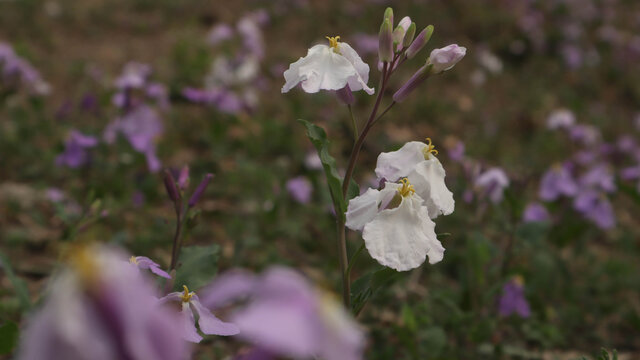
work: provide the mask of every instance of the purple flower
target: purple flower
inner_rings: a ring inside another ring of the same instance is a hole
[[[640,165],[635,165],[637,166],[627,167],[623,168],[620,172],[620,177],[624,180],[635,180],[640,179]]]
[[[602,229],[609,229],[615,226],[615,215],[611,204],[605,195],[592,189],[586,189],[579,192],[577,196],[574,198],[573,205],[574,209],[581,213],[586,218],[591,221],[597,226]]]
[[[130,62],[125,65],[122,73],[115,81],[115,86],[120,89],[135,88],[142,88],[145,84],[148,78],[151,74],[151,67],[147,64],[140,63],[136,62]]]
[[[495,167],[487,170],[479,175],[475,180],[475,186],[481,189],[484,196],[488,196],[492,203],[498,203],[502,201],[503,197],[504,189],[509,186],[509,179],[504,171],[499,168]]]
[[[139,256],[138,257],[130,256],[129,262],[134,265],[139,269],[149,269],[153,273],[159,276],[164,278],[171,279],[171,276],[160,268],[160,265],[156,263],[147,257]]]
[[[528,204],[524,211],[523,216],[523,222],[527,223],[530,222],[544,222],[549,221],[550,217],[549,213],[544,205],[536,202]]]
[[[549,116],[547,120],[547,128],[552,130],[557,129],[570,129],[575,123],[575,117],[574,113],[567,109],[559,109],[552,112]]]
[[[181,303],[181,316],[180,327],[182,331],[182,337],[189,342],[199,343],[203,337],[199,335],[195,325],[194,313],[198,315],[198,325],[203,334],[228,336],[238,334],[239,331],[237,326],[231,323],[227,323],[222,321],[213,315],[206,307],[202,305],[198,297],[194,292],[190,292],[186,286],[183,286],[184,291],[171,293],[161,299],[160,302],[177,301]]]
[[[260,59],[264,57],[264,42],[262,32],[260,28],[260,16],[263,16],[263,21],[267,20],[269,16],[265,13],[260,13],[256,12],[248,15],[241,18],[237,24],[237,29],[243,40],[243,46],[248,52],[257,58]],[[265,20],[264,16],[268,17]]]
[[[498,304],[498,311],[500,316],[504,317],[516,314],[523,318],[527,318],[530,317],[531,313],[529,305],[524,295],[524,287],[522,277],[515,277],[512,279],[505,283],[502,290],[502,294],[499,299]]]
[[[229,39],[233,36],[234,32],[230,26],[226,24],[218,24],[209,31],[208,38],[208,43],[213,46],[217,45],[221,42]]]
[[[43,307],[28,319],[17,356],[18,360],[37,360],[41,359],[60,360],[106,360],[119,359],[142,360],[150,359],[169,360],[183,360],[186,355],[186,344],[180,337],[180,330],[175,324],[179,319],[173,311],[159,304],[152,286],[136,269],[121,260],[124,256],[119,252],[104,246],[80,247],[71,253],[69,266],[52,280],[49,293]]]
[[[596,127],[589,125],[584,125],[581,124],[572,126],[569,130],[569,135],[572,140],[581,143],[585,145],[593,145],[600,140],[600,131]]]
[[[67,166],[72,168],[76,168],[86,164],[89,160],[89,155],[86,149],[94,147],[97,145],[97,139],[92,136],[85,135],[76,130],[72,130],[68,138],[65,143],[65,151],[56,158],[56,164],[60,166]]]
[[[457,162],[461,162],[464,158],[465,148],[465,144],[461,141],[457,141],[453,147],[449,149],[448,154],[450,159]]]
[[[553,201],[562,195],[571,197],[577,194],[578,188],[576,183],[570,171],[570,164],[565,164],[561,166],[554,166],[547,171],[543,176],[540,183],[539,196],[542,200],[549,201]]]
[[[306,177],[302,176],[298,176],[287,181],[286,188],[291,197],[296,201],[302,204],[307,204],[311,199],[312,192],[313,188],[311,183]]]
[[[352,360],[361,359],[364,342],[363,334],[345,310],[331,297],[316,290],[297,272],[282,267],[275,267],[268,270],[260,277],[233,274],[235,286],[225,279],[226,275],[219,277],[211,286],[215,288],[220,281],[226,282],[225,286],[217,289],[226,288],[236,290],[251,289],[249,304],[234,314],[233,321],[240,327],[240,337],[269,352],[286,357],[301,358],[319,357],[328,360]],[[221,303],[219,294],[214,300],[215,303]],[[208,304],[207,299],[203,297],[203,303]]]
[[[178,178],[177,183],[181,190],[185,190],[188,187],[190,178],[189,177],[189,166],[185,165],[180,171],[178,175]]]
[[[48,200],[52,202],[57,203],[61,202],[65,199],[65,195],[63,191],[59,188],[51,187],[46,190],[45,195]]]
[[[215,106],[221,111],[226,113],[235,114],[239,112],[243,109],[244,105],[241,99],[232,92],[220,88],[200,89],[188,87],[188,88],[183,89],[182,94],[186,99],[192,102],[205,104]]]
[[[118,133],[122,133],[135,150],[145,155],[147,162],[150,171],[154,172],[160,170],[161,165],[155,153],[155,141],[163,132],[163,125],[157,112],[152,108],[146,105],[141,105],[128,112],[122,117],[115,120],[108,125],[103,134],[104,140],[108,143],[113,143]]]
[[[50,91],[50,86],[42,80],[38,71],[24,59],[17,55],[9,44],[0,42],[0,83],[4,83],[14,87],[24,86],[32,95],[47,95]]]
[[[616,189],[615,180],[614,175],[610,168],[607,164],[597,164],[587,171],[585,174],[581,176],[580,181],[581,185],[588,187],[595,187],[607,193],[613,193]]]

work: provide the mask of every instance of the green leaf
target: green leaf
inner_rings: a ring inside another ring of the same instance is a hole
[[[382,288],[392,281],[399,273],[393,269],[384,267],[373,271],[365,275],[353,282],[352,286],[351,303],[352,311],[354,314],[358,314],[369,300]]]
[[[347,192],[347,197],[345,200],[346,204],[348,204],[348,201],[360,195],[360,188],[358,184],[352,179],[351,179]]]
[[[176,271],[176,277],[174,285],[174,290],[181,291],[183,285],[187,285],[190,290],[197,290],[210,282],[217,272],[220,248],[216,243],[208,246],[198,246],[182,247],[179,259],[179,265]]]
[[[0,326],[0,355],[10,354],[16,346],[18,341],[19,335],[18,337],[19,332],[18,327],[14,322],[8,322]]]
[[[308,138],[310,139],[317,151],[322,164],[329,188],[333,203],[335,209],[339,209],[343,218],[346,211],[346,202],[342,195],[342,178],[337,169],[336,160],[329,153],[329,142],[324,129],[303,119],[297,120],[302,123],[306,128]],[[350,184],[349,189],[350,191],[354,185]],[[354,181],[355,186],[357,186]]]
[[[27,310],[31,308],[31,302],[29,294],[27,287],[26,282],[20,278],[16,276],[7,257],[0,253],[0,268],[4,269],[5,272],[9,280],[12,284],[15,292],[20,302],[20,304],[23,310]]]

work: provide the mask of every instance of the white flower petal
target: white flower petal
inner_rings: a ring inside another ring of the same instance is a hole
[[[427,145],[417,141],[413,141],[407,143],[398,150],[393,152],[381,153],[378,157],[375,171],[378,178],[384,178],[388,181],[396,181],[403,177],[408,176],[414,169],[417,164],[425,160],[423,151]]]
[[[427,255],[431,264],[441,261],[445,250],[436,238],[434,222],[429,218],[426,207],[420,205],[422,201],[419,196],[414,195],[403,199],[399,207],[381,211],[372,221],[365,225],[363,232],[363,237],[367,249],[373,258],[383,265],[399,271],[406,271],[418,267],[425,261]]]
[[[439,214],[448,215],[454,211],[455,203],[452,192],[447,189],[445,182],[445,171],[438,159],[434,156],[430,154],[430,159],[418,163],[413,171],[407,177],[410,183],[413,184],[417,194],[424,199],[430,218],[435,219]]]
[[[364,90],[367,94],[372,95],[375,90],[367,85],[369,77],[369,65],[363,62],[359,55],[357,53],[349,44],[342,42],[338,43],[339,53],[351,63],[357,72],[356,76],[349,77],[348,84],[352,91]]]

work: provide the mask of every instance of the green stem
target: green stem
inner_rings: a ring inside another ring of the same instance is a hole
[[[346,277],[349,278],[350,278],[350,274],[354,263],[358,256],[362,251],[365,247],[364,241],[363,243],[350,258],[348,266],[346,272]]]
[[[348,308],[350,307],[350,295],[351,291],[350,287],[350,281],[347,270],[349,269],[348,254],[347,256],[346,238],[345,223],[344,216],[338,213],[336,215],[338,218],[337,224],[338,240],[338,246],[339,260],[342,278],[343,288],[342,286],[343,293],[342,293],[344,305]]]

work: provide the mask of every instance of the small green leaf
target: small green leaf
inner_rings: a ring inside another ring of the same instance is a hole
[[[0,326],[0,355],[10,354],[16,346],[18,341],[19,335],[18,337],[19,332],[18,327],[15,323],[8,322]]]
[[[220,248],[216,243],[208,246],[197,246],[183,247],[181,250],[179,260],[174,287],[175,291],[181,291],[183,285],[187,285],[190,290],[196,290],[207,284],[217,273]]]
[[[327,138],[326,133],[322,128],[303,119],[298,120],[307,128],[307,135],[313,144],[317,151],[322,164],[327,181],[334,206],[336,209],[340,209],[341,216],[344,217],[344,213],[346,212],[346,202],[342,195],[342,178],[337,169],[336,160],[329,153],[329,142]],[[350,184],[349,188],[351,189],[352,185]]]
[[[16,276],[14,272],[8,259],[0,252],[0,268],[4,269],[5,272],[9,280],[12,284],[15,292],[20,302],[21,306],[23,310],[28,310],[31,306],[31,302],[27,286],[25,281]]]
[[[354,314],[358,314],[369,300],[383,287],[390,283],[399,273],[393,269],[384,267],[373,271],[363,276],[355,281],[352,286],[351,303],[352,311]]]

